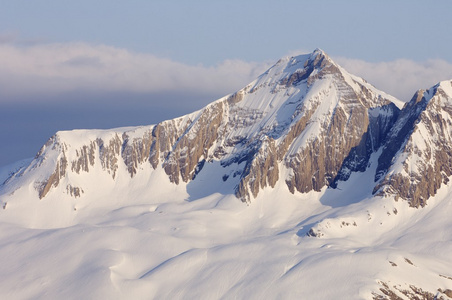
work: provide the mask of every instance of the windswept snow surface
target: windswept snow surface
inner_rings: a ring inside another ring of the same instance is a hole
[[[248,207],[226,192],[208,193],[217,189],[218,179],[207,174],[215,174],[216,163],[208,163],[196,182],[206,187],[203,194],[198,187],[172,185],[163,173],[135,180],[142,193],[136,194],[134,186],[127,189],[104,186],[98,181],[98,194],[89,199],[82,197],[74,201],[46,197],[30,207],[20,203],[8,203],[0,213],[0,299],[298,299],[371,299],[376,291],[380,295],[381,282],[409,290],[411,285],[433,292],[452,288],[452,217],[452,205],[448,198],[452,190],[446,187],[423,209],[410,208],[405,201],[396,202],[390,198],[372,198],[368,179],[374,175],[376,160],[374,156],[366,173],[353,173],[348,182],[340,182],[338,189],[292,195],[284,184],[264,190]],[[310,237],[305,234],[313,227],[322,237]],[[160,190],[145,189],[159,185]],[[42,217],[36,213],[49,212]]]

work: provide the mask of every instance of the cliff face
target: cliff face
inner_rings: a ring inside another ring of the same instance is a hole
[[[278,125],[273,132],[268,132],[266,136],[275,138],[276,153],[265,148],[267,160],[263,160],[256,156],[256,161],[245,170],[240,187],[237,191],[237,196],[249,201],[246,186],[248,179],[255,187],[254,180],[264,174],[262,168],[271,157],[273,161],[281,162],[285,168],[289,169],[289,178],[283,178],[291,191],[308,192],[312,190],[318,191],[325,186],[335,186],[336,180],[346,180],[351,171],[365,170],[369,155],[380,146],[397,115],[399,110],[389,99],[377,93],[363,81],[356,80],[338,67],[326,55],[317,55],[306,60],[303,69],[295,72],[282,79],[278,87],[304,89],[305,93],[295,102],[288,102],[295,106],[284,132],[280,134]],[[274,165],[270,170],[274,173],[279,171]],[[295,59],[289,65],[297,65]],[[277,174],[271,174],[270,178],[276,178]]]
[[[29,167],[13,175],[4,186],[18,186],[23,178],[31,178],[40,200],[61,185],[69,196],[82,197],[84,190],[81,179],[74,183],[74,178],[85,173],[97,172],[108,175],[114,181],[120,177],[132,179],[144,169],[154,170],[162,169],[172,184],[186,184],[195,179],[207,164],[216,161],[233,172],[233,177],[225,171],[222,181],[236,180],[234,194],[243,201],[250,202],[264,188],[284,183],[292,193],[318,191],[325,187],[335,188],[338,182],[347,180],[352,172],[366,171],[372,153],[382,149],[375,179],[377,183],[374,192],[379,195],[395,194],[410,201],[413,206],[425,205],[425,200],[436,193],[442,182],[446,182],[452,171],[450,161],[450,101],[449,82],[443,83],[424,93],[419,91],[401,112],[400,101],[378,90],[363,80],[348,73],[335,63],[320,49],[310,54],[281,59],[270,69],[240,91],[216,101],[197,112],[155,125],[132,128],[122,128],[103,131],[83,131],[59,132],[45,144]],[[423,174],[427,174],[430,180],[424,179]]]
[[[378,195],[393,195],[409,201],[411,206],[417,207],[426,205],[427,199],[435,195],[437,191],[443,184],[447,184],[452,173],[452,81],[445,81],[426,91],[418,91],[410,102],[406,104],[399,119],[391,131],[389,140],[383,149],[382,155],[380,156],[376,179],[382,178],[373,191]]]
[[[242,200],[249,201],[250,189],[254,198],[258,191],[256,182],[260,182],[260,187],[270,186],[274,186],[274,178],[278,178],[278,162],[289,170],[289,176],[284,179],[291,192],[308,192],[312,190],[319,191],[326,186],[335,187],[338,180],[346,180],[352,171],[362,171],[366,169],[370,154],[378,149],[385,140],[386,136],[400,111],[389,96],[384,96],[363,81],[352,77],[331,61],[325,54],[313,55],[304,62],[304,68],[282,78],[277,88],[296,88],[305,90],[305,94],[300,97],[290,118],[290,122],[281,136],[277,130],[265,133],[268,138],[275,137],[276,140],[269,139],[260,150],[247,165],[242,176],[242,180],[236,193]],[[297,64],[295,59],[290,64]],[[270,148],[268,144],[276,146]]]

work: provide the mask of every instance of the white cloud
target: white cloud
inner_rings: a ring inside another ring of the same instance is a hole
[[[12,99],[42,99],[48,96],[54,99],[56,94],[82,91],[113,92],[163,93],[167,91],[201,95],[225,95],[241,88],[265,71],[274,62],[247,62],[240,60],[227,60],[215,66],[189,65],[149,54],[136,53],[123,49],[102,45],[93,45],[85,43],[64,43],[20,45],[13,42],[0,43],[0,103]],[[362,77],[380,89],[405,101],[409,100],[416,90],[429,87],[440,81],[452,78],[452,64],[439,59],[417,62],[402,59],[390,62],[371,63],[361,60],[339,57],[336,61],[351,73]],[[1,40],[9,41],[15,37],[11,34],[0,37]],[[295,55],[301,51],[291,51],[289,55]]]
[[[403,101],[409,101],[416,91],[420,89],[426,89],[431,87],[440,81],[452,79],[452,64],[446,61],[438,59],[431,59],[424,62],[417,62],[405,59],[401,59],[389,62],[385,62],[371,63],[361,60],[346,58],[335,58],[335,61],[343,67],[349,72],[365,79],[379,89],[395,96]]]
[[[215,66],[208,67],[201,65],[192,66],[149,54],[134,53],[124,49],[101,45],[92,45],[84,43],[42,44],[24,47],[8,44],[0,45],[0,94],[4,100],[11,96],[27,97],[39,94],[51,94],[81,90],[104,91],[110,92],[119,91],[151,93],[170,91],[204,94],[214,93],[227,94],[235,91],[253,80],[271,65],[266,62],[262,63],[248,62],[237,60],[227,60]]]

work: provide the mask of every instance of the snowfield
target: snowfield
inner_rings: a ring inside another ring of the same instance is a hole
[[[403,289],[411,291],[411,286],[445,297],[438,289],[445,291],[452,286],[452,206],[450,201],[451,189],[446,187],[423,209],[410,208],[405,201],[396,202],[389,198],[371,198],[371,189],[365,176],[373,176],[372,166],[364,173],[354,173],[349,181],[340,183],[338,189],[326,189],[319,193],[291,194],[285,185],[265,189],[253,203],[246,205],[230,194],[208,193],[219,181],[211,175],[218,166],[213,163],[204,167],[214,171],[201,173],[197,183],[206,188],[172,185],[165,174],[152,177],[153,183],[145,182],[138,183],[144,192],[136,194],[133,187],[126,189],[98,185],[99,194],[91,199],[80,198],[72,202],[67,199],[45,198],[30,207],[30,203],[9,203],[0,213],[0,279],[0,298],[5,299],[166,299],[331,299],[335,298],[370,299],[383,294],[380,290],[385,283],[404,299]],[[323,234],[320,238],[306,235],[312,227]],[[159,187],[146,190],[142,186]]]

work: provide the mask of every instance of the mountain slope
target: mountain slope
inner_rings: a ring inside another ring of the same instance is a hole
[[[302,298],[331,299],[336,297],[352,299],[384,299],[388,289],[403,299],[415,299],[404,295],[407,291],[423,299],[411,289],[447,298],[443,292],[451,288],[452,268],[450,253],[452,249],[451,220],[452,207],[448,197],[452,191],[444,189],[422,209],[410,208],[405,200],[396,202],[389,198],[360,198],[363,195],[346,193],[348,183],[356,190],[375,174],[353,173],[348,181],[338,183],[338,188],[304,194],[291,194],[285,186],[264,189],[249,206],[245,206],[232,195],[214,194],[184,202],[185,194],[181,190],[165,195],[146,190],[148,200],[140,203],[132,189],[106,199],[96,199],[102,207],[90,206],[81,197],[77,200],[74,225],[46,229],[12,224],[5,221],[5,215],[16,208],[13,203],[2,211],[0,226],[1,297],[11,299],[88,298],[131,299],[244,298],[251,299]],[[51,212],[47,216],[47,224],[65,212],[49,196],[37,202]],[[324,224],[329,226],[321,238],[312,238],[304,234],[316,224]],[[33,219],[33,211],[22,210],[21,214]],[[351,196],[362,200],[351,205],[347,203]],[[345,201],[333,207],[327,203],[336,203],[341,199]],[[174,184],[162,182],[162,189]],[[205,180],[204,173],[199,173],[199,179]]]

